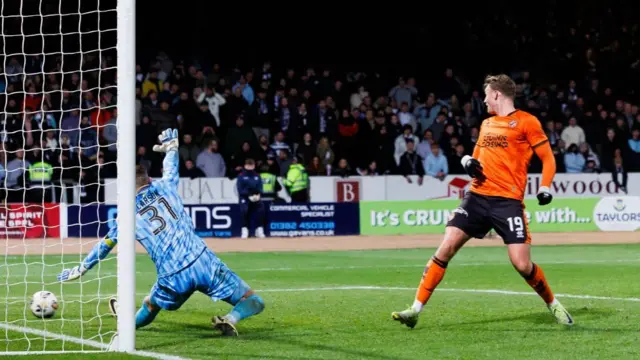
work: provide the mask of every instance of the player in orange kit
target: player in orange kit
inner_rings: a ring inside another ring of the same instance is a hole
[[[420,313],[444,275],[449,261],[470,238],[482,238],[492,229],[501,236],[508,249],[508,254],[513,266],[546,303],[548,308],[559,323],[573,326],[573,318],[554,296],[540,267],[531,261],[530,247],[531,239],[525,214],[523,201],[527,178],[527,171],[533,152],[541,159],[543,166],[541,185],[537,195],[540,206],[551,203],[552,197],[549,189],[556,171],[555,159],[547,138],[538,119],[529,113],[514,108],[515,82],[508,75],[487,76],[484,84],[485,100],[489,113],[495,115],[483,121],[473,155],[463,157],[462,164],[466,171],[473,179],[471,187],[447,224],[443,241],[425,268],[413,305],[407,310],[392,313],[392,318],[412,328],[416,325]]]

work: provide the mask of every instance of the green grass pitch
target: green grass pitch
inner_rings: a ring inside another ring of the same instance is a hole
[[[575,318],[576,325],[568,330],[556,324],[543,303],[511,267],[504,247],[464,248],[450,265],[443,281],[424,311],[417,327],[411,330],[391,320],[390,313],[404,308],[411,303],[424,266],[434,249],[350,251],[332,252],[234,253],[218,254],[224,261],[261,294],[267,304],[264,312],[239,324],[240,338],[221,338],[210,329],[211,315],[226,314],[230,307],[222,302],[215,303],[197,293],[178,312],[160,312],[154,323],[136,333],[138,350],[198,359],[576,359],[640,359],[640,245],[540,246],[533,248],[533,258],[544,270],[553,290]],[[117,323],[108,313],[107,298],[116,292],[115,262],[112,256],[76,283],[60,285],[54,281],[62,261],[69,264],[80,259],[79,255],[59,256],[10,256],[0,260],[0,318],[14,328],[0,327],[0,336],[6,338],[1,351],[74,350],[96,350],[65,339],[42,337],[43,331],[107,344]],[[26,306],[26,298],[44,287],[58,296],[62,306],[54,318],[45,321],[34,318]],[[137,257],[136,298],[140,303],[155,281],[155,269],[145,254]],[[86,359],[88,355],[68,354],[41,358]],[[99,359],[123,359],[120,354],[108,353],[90,356]],[[509,293],[488,292],[484,290],[501,290]]]

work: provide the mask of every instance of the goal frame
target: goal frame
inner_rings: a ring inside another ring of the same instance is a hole
[[[119,307],[119,311],[117,319],[117,343],[114,350],[121,352],[135,352],[135,273],[136,246],[135,231],[135,201],[136,197],[135,178],[135,149],[136,138],[135,109],[136,41],[135,0],[117,0],[117,104],[118,112],[117,131],[117,166],[118,170],[117,183],[117,215],[118,237],[117,268],[117,296]]]

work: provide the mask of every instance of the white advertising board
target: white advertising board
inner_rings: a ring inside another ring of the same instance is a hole
[[[345,178],[333,177],[310,177],[311,202],[395,201],[438,199],[461,199],[470,185],[470,177],[450,175],[441,181],[431,177],[426,177],[420,186],[415,178],[410,184],[403,176],[387,176],[365,177],[357,176]],[[640,196],[640,173],[628,174],[628,194],[624,194],[613,182],[611,173],[602,174],[557,174],[551,187],[554,197],[566,198],[619,196],[623,195]],[[184,178],[180,180],[179,191],[186,204],[236,203],[238,199],[234,180],[223,178],[206,178],[192,179]],[[105,203],[110,204],[115,203],[117,196],[116,180],[108,178],[105,182]],[[541,180],[541,174],[530,174],[525,197],[530,198],[535,196]],[[284,191],[280,193],[283,198],[288,199]]]

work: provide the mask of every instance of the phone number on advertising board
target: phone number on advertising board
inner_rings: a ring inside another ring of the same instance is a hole
[[[271,230],[300,230],[298,229],[307,230],[335,230],[335,222],[302,222],[298,223],[294,222],[273,222],[269,224]]]

